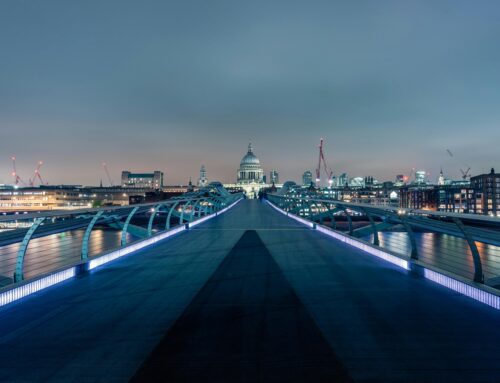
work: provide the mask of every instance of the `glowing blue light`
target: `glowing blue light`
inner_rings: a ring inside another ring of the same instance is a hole
[[[330,236],[341,241],[382,259],[398,266],[406,270],[409,270],[409,262],[389,253],[365,243],[351,237],[318,225],[315,225],[311,222],[287,212],[268,202],[271,207],[293,219],[317,230],[318,231]]]
[[[213,213],[204,217],[201,218],[188,224],[190,228],[191,228],[200,224],[216,216],[225,212],[234,206],[242,200],[240,199],[239,199],[233,203],[225,208],[215,213]]]
[[[434,271],[428,269],[424,269],[424,274],[425,278],[473,299],[480,302],[490,306],[500,311],[500,297],[498,296],[455,279]]]
[[[131,253],[142,249],[164,239],[183,231],[187,229],[182,225],[166,232],[161,233],[149,238],[123,248],[121,248],[93,259],[89,261],[88,269],[91,270],[97,267],[107,263]]]
[[[326,228],[317,225],[316,230],[335,238],[345,243],[362,250],[368,253],[384,260],[402,268],[406,270],[410,270],[408,261],[400,258],[394,255],[360,241],[342,234],[334,232]]]
[[[314,228],[314,223],[312,223],[312,222],[297,216],[296,216],[281,209],[270,202],[268,201],[266,201],[269,205],[270,206],[279,212],[303,224],[312,228]]]
[[[75,276],[76,272],[76,267],[72,267],[67,269],[21,285],[0,293],[0,307],[30,295],[51,286],[71,278]]]
[[[187,229],[185,225],[182,225],[165,232],[160,233],[154,236],[123,248],[121,248],[93,259],[89,261],[88,268],[90,270],[131,253],[152,245]],[[235,205],[241,200],[238,200],[224,209],[212,214],[199,219],[189,224],[189,227],[192,227],[216,216],[226,211]]]
[[[74,277],[76,274],[76,267],[72,267],[35,280],[31,282],[26,282],[18,286],[14,285],[13,287],[9,286],[6,290],[0,293],[0,307],[15,301],[51,286]],[[88,269],[90,270],[126,255],[151,245],[185,230],[186,226],[182,225],[165,232],[160,233],[152,237],[116,250],[93,259],[88,262]],[[204,217],[190,224],[190,226],[196,225],[215,217],[219,214],[223,213],[237,204],[242,199],[239,199],[232,204],[216,213]]]
[[[500,311],[500,296],[489,292],[483,289],[447,276],[443,274],[430,270],[421,266],[423,269],[425,278],[443,286],[494,308]],[[316,225],[315,229],[320,232],[369,253],[394,264],[406,270],[410,270],[411,262],[398,257],[383,250],[344,234],[322,226]],[[297,220],[298,217],[279,208],[268,201],[269,205],[281,213]]]

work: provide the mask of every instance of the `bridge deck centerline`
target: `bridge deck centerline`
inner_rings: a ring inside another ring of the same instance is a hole
[[[85,276],[52,288],[30,299],[0,310],[0,341],[4,347],[0,348],[0,380],[11,380],[15,376],[29,380],[46,378],[67,380],[76,376],[90,378],[108,374],[111,380],[128,380],[168,330],[207,282],[245,231],[237,226],[258,227],[257,233],[271,256],[331,347],[354,379],[387,378],[386,381],[423,380],[431,382],[438,376],[443,381],[456,379],[474,381],[474,370],[481,365],[483,378],[495,372],[500,361],[500,335],[497,330],[498,316],[496,311],[422,279],[409,276],[408,272],[367,255],[361,251],[302,226],[257,201],[243,201],[228,212],[179,236],[112,263]],[[30,360],[20,360],[16,355],[32,355]],[[43,354],[33,355],[33,350],[44,350]],[[286,230],[271,230],[286,225]]]

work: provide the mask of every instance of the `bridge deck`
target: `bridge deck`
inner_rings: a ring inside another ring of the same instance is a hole
[[[500,337],[498,312],[408,273],[296,223],[256,201],[244,201],[223,215],[156,246],[124,258],[78,279],[66,282],[0,310],[0,381],[126,381],[133,377],[139,382],[160,375],[159,381],[369,381],[498,381],[500,377]]]

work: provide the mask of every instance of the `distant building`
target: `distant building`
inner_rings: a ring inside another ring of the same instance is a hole
[[[445,185],[446,181],[442,170],[441,168],[440,173],[438,179],[438,185],[441,186]]]
[[[260,161],[255,155],[251,144],[249,144],[246,155],[242,159],[237,174],[237,180],[236,185],[242,188],[245,192],[248,198],[253,198],[257,196],[260,190],[266,186],[264,179],[264,172],[261,166]]]
[[[372,186],[374,183],[374,178],[371,176],[367,176],[364,178],[364,182],[365,186]]]
[[[421,186],[405,186],[400,189],[400,207],[421,210],[429,210],[436,211],[438,207],[438,188],[434,186],[427,186],[423,185]]]
[[[418,184],[425,184],[426,182],[426,172],[423,170],[419,170],[415,172],[415,183]]]
[[[263,183],[263,170],[261,166],[258,158],[254,155],[252,146],[253,145],[249,144],[247,153],[242,159],[238,170],[237,179],[237,183],[244,184],[259,183]]]
[[[394,185],[397,186],[403,186],[405,183],[405,179],[404,175],[400,174],[398,175],[396,175],[396,179]]]
[[[275,170],[271,170],[270,172],[270,176],[269,183],[272,184],[278,184],[279,182],[279,175],[277,171]]]
[[[86,187],[67,185],[55,186],[29,187],[10,190],[0,190],[0,211],[34,211],[57,210],[68,210],[113,205],[125,206],[129,204],[129,197],[132,195],[144,194],[147,189],[112,187]]]
[[[198,182],[198,187],[205,187],[208,183],[207,175],[205,166],[203,164],[200,169],[200,172]]]
[[[193,186],[191,176],[188,183],[187,192],[193,192],[194,190],[194,184]]]
[[[438,185],[438,210],[443,212],[466,213],[475,213],[473,204],[474,196],[474,190],[469,186],[469,182],[463,182],[459,181],[448,184]]]
[[[160,171],[155,171],[152,173],[132,173],[129,171],[122,171],[121,182],[122,187],[137,188],[144,188],[159,189],[163,187],[163,178],[164,174]]]
[[[344,187],[348,185],[348,177],[346,173],[342,173],[337,179],[337,186],[340,187]]]
[[[309,171],[305,171],[302,176],[302,185],[307,187],[310,186],[313,181],[313,179],[312,172],[308,170]]]
[[[474,199],[474,189],[470,187],[469,182],[455,181],[451,183],[443,185],[411,185],[405,186],[400,189],[400,207],[413,209],[460,213],[476,213],[473,203]]]
[[[493,167],[489,173],[476,176],[470,178],[470,182],[471,186],[474,191],[474,199],[473,204],[475,213],[487,215],[500,216],[500,173],[495,173]]]
[[[353,177],[349,182],[349,187],[360,188],[366,187],[365,186],[365,179],[362,177]]]

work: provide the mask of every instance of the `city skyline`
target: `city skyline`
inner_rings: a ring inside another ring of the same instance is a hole
[[[470,165],[472,175],[489,172],[491,167],[498,168],[500,77],[499,4],[491,2],[407,2],[387,1],[374,3],[316,2],[257,2],[237,4],[227,1],[181,3],[150,1],[143,5],[119,1],[53,2],[4,1],[0,6],[0,38],[3,58],[0,63],[0,183],[12,183],[10,156],[17,156],[18,173],[25,179],[32,177],[37,161],[44,160],[41,172],[48,183],[96,185],[107,178],[101,164],[106,161],[116,184],[122,170],[141,171],[162,170],[167,184],[186,184],[190,176],[196,180],[201,163],[206,166],[209,179],[233,183],[248,141],[252,142],[266,172],[277,169],[281,180],[300,181],[303,171],[316,169],[318,140],[324,137],[326,159],[335,174],[346,172],[351,176],[373,176],[379,180],[394,180],[396,174],[409,174],[412,168],[427,170],[434,182],[441,168],[449,178],[460,179],[460,169]]]
[[[327,159],[328,166],[333,172],[333,176],[338,178],[341,174],[346,174],[349,180],[356,177],[372,177],[377,181],[381,183],[387,181],[394,182],[397,176],[401,174],[407,177],[407,182],[413,182],[416,176],[415,171],[426,171],[426,181],[432,184],[437,183],[440,172],[442,170],[446,179],[457,180],[461,179],[460,170],[464,170],[468,169],[468,164],[456,162],[458,171],[448,173],[442,165],[436,174],[422,168],[416,167],[399,172],[394,171],[392,176],[385,178],[381,178],[377,174],[359,173],[352,173],[345,169],[333,169]],[[191,179],[195,183],[198,178],[201,165],[205,167],[209,182],[216,181],[228,184],[236,182],[237,174],[237,165],[235,168],[234,175],[224,178],[219,178],[211,177],[211,169],[205,165],[205,162],[201,162],[198,168],[187,172],[187,176],[177,181],[170,181],[169,173],[165,173],[165,185],[187,185]],[[74,182],[52,182],[46,176],[45,168],[42,165],[40,173],[48,185],[55,185],[70,184],[88,186],[96,186],[100,184],[106,187],[110,185],[108,177],[103,166],[104,162],[96,162],[97,179],[92,182],[84,183],[78,182],[78,178],[74,178]],[[266,166],[266,162],[262,160],[261,156],[257,155],[261,161],[265,174],[275,171],[279,174],[280,182],[292,181],[300,184],[302,180],[302,176],[305,171],[310,171],[313,175],[314,181],[317,164],[310,167],[297,170],[293,176],[288,178],[283,178],[282,173],[279,167],[274,167]],[[139,173],[158,171],[164,172],[160,166],[148,169],[134,167],[133,164],[131,168],[115,169],[113,164],[106,163],[113,185],[119,185],[122,172],[126,170]],[[17,175],[21,177],[22,181],[18,186],[29,186],[29,181],[33,180],[37,163],[30,167],[20,163],[16,157]],[[14,178],[12,174],[12,165],[5,180],[0,177],[0,184],[14,184]],[[489,168],[483,168],[477,172],[471,169],[469,176],[488,173],[493,166]],[[322,167],[321,172],[321,184],[325,186],[328,185],[327,178]],[[453,156],[447,161],[449,162],[456,161]],[[234,162],[238,164],[243,154]],[[389,174],[391,169],[386,169],[385,173]],[[34,186],[40,185],[38,179]],[[222,172],[213,171],[218,175]],[[9,163],[12,164],[12,160],[8,158]]]

